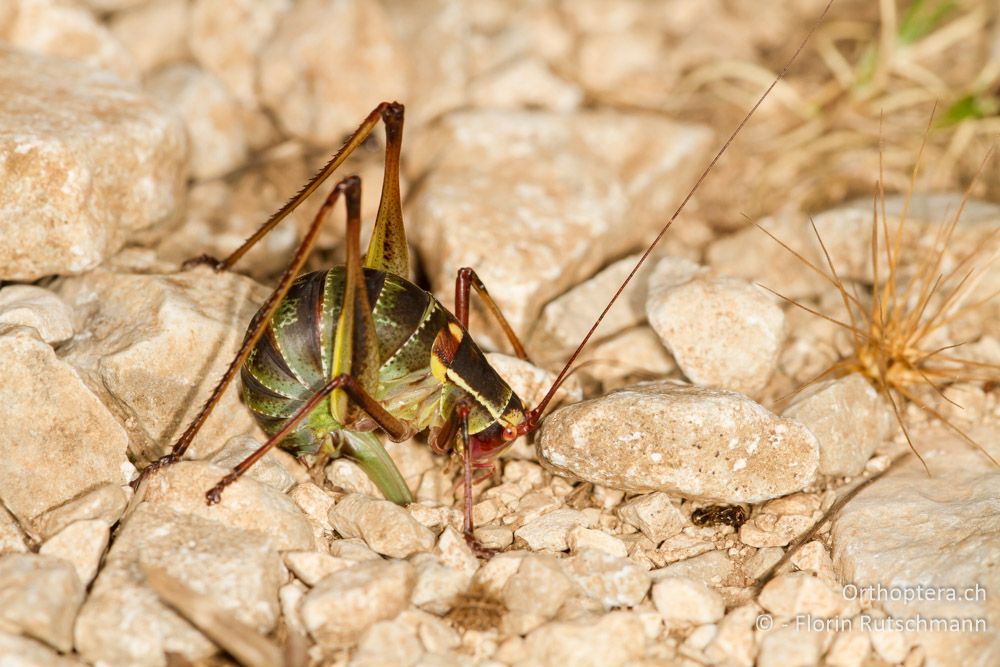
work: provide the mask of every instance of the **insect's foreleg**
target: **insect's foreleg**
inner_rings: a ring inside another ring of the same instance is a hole
[[[235,251],[223,260],[204,255],[185,262],[185,268],[198,264],[208,264],[218,271],[228,270],[259,241],[291,213],[326,181],[368,137],[381,119],[402,118],[402,105],[395,102],[382,102],[371,112],[337,152],[306,185],[276,212],[251,236]],[[398,169],[395,189],[398,197]],[[387,163],[390,157],[390,152],[387,145]],[[398,165],[398,151],[395,159]]]
[[[132,483],[134,488],[138,488],[139,483],[159,468],[180,460],[220,399],[225,390],[238,373],[254,347],[260,339],[282,300],[289,290],[294,280],[304,265],[314,245],[320,229],[341,192],[342,188],[340,183],[331,192],[318,212],[296,251],[291,263],[282,277],[277,287],[265,303],[260,316],[251,328],[237,353],[206,403],[174,444],[170,453],[145,468],[140,476]]]
[[[249,456],[234,467],[233,471],[227,475],[205,494],[208,504],[215,504],[220,501],[222,492],[226,487],[234,482],[270,450],[278,444],[290,433],[331,393],[337,389],[343,389],[352,401],[357,405],[395,440],[400,441],[412,435],[412,430],[390,414],[374,399],[367,394],[354,377],[344,374],[333,378],[322,387],[301,407],[290,417],[280,430]]]
[[[468,420],[470,412],[470,408],[463,400],[456,404],[454,409],[459,421],[459,430],[463,446],[462,456],[463,462],[463,533],[466,541],[472,551],[478,556],[485,558],[491,558],[495,552],[486,548],[478,542],[474,535],[473,502],[472,490],[475,482],[473,472],[473,465]]]
[[[463,327],[468,328],[469,320],[470,295],[473,288],[478,294],[511,343],[517,357],[528,361],[528,356],[523,345],[502,312],[499,306],[488,292],[484,284],[472,268],[464,267],[458,270],[456,281],[455,306],[455,314]]]

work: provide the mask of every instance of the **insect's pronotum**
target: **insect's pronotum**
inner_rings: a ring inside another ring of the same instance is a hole
[[[464,534],[477,553],[484,553],[473,536],[472,485],[493,470],[497,457],[519,437],[536,430],[550,401],[603,318],[733,140],[788,69],[832,4],[832,0],[786,65],[721,147],[590,329],[538,405],[529,409],[492,368],[467,331],[471,291],[479,294],[521,358],[527,358],[523,346],[472,268],[458,271],[454,314],[408,279],[409,267],[399,188],[399,168],[404,112],[402,104],[385,102],[376,107],[324,168],[237,250],[223,261],[204,256],[192,262],[210,264],[217,270],[228,270],[256,243],[321,186],[382,121],[386,135],[384,182],[374,230],[366,255],[360,254],[360,179],[352,176],[337,182],[317,214],[274,291],[252,320],[242,346],[208,401],[174,445],[171,452],[145,469],[136,484],[161,467],[179,461],[229,383],[240,373],[245,402],[270,438],[206,494],[209,504],[218,503],[224,490],[275,445],[301,455],[321,452],[351,458],[361,466],[387,499],[403,505],[412,501],[410,490],[374,432],[379,429],[396,442],[429,428],[429,446],[440,452],[455,451],[463,459]],[[347,211],[346,258],[344,266],[298,276],[332,207],[343,196]]]

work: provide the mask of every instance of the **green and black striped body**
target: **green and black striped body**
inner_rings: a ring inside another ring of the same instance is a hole
[[[522,402],[489,365],[485,357],[461,325],[432,295],[393,273],[364,268],[364,283],[376,330],[380,363],[377,391],[372,395],[388,412],[417,431],[443,425],[460,397],[470,406],[469,433],[493,436],[505,427],[516,426],[523,418]],[[272,435],[331,378],[335,333],[344,293],[345,272],[343,266],[298,277],[241,370],[244,400],[265,432]],[[372,431],[375,424],[363,417],[350,424],[340,424],[333,418],[328,397],[279,445],[297,455],[318,453],[322,448],[337,454],[341,439]]]

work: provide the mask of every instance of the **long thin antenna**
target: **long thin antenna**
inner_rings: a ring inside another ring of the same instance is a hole
[[[834,0],[829,0],[821,15],[811,27],[804,39],[782,69],[730,135],[723,145],[700,175],[680,204],[653,241],[647,248],[596,320],[579,345],[569,358],[547,393],[537,407],[530,411],[528,423],[535,426],[557,390],[565,380],[572,365],[589,341],[608,313],[670,227],[720,159],[770,93],[783,78],[825,18]]]

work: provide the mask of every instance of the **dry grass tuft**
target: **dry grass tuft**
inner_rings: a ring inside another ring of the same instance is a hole
[[[464,593],[457,596],[451,611],[446,616],[447,620],[454,626],[461,630],[487,631],[499,628],[504,613],[506,609],[503,603],[481,588],[474,586]]]
[[[868,293],[860,293],[853,282],[850,287],[842,278],[816,226],[812,227],[826,262],[824,269],[761,227],[770,236],[838,290],[847,318],[831,316],[772,291],[779,297],[844,329],[851,339],[850,351],[798,390],[826,378],[860,373],[886,398],[909,445],[923,462],[911,439],[904,416],[906,404],[910,404],[942,423],[997,463],[984,449],[942,413],[940,402],[955,403],[946,395],[950,386],[960,383],[988,383],[1000,375],[1000,365],[972,360],[953,354],[964,342],[950,339],[949,327],[996,298],[1000,292],[973,298],[972,293],[1000,251],[1000,228],[995,229],[964,255],[952,257],[950,245],[972,188],[966,190],[956,211],[939,226],[929,249],[912,258],[904,242],[908,213],[922,157],[922,149],[913,168],[901,214],[891,223],[886,212],[883,180],[876,184],[869,244],[872,282]]]

